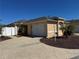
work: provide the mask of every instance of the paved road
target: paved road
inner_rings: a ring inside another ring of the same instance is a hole
[[[0,59],[72,59],[79,55],[79,49],[69,49],[59,48],[51,46],[44,44],[39,41],[41,39],[37,37],[37,38],[22,37],[16,38],[18,37],[12,37],[12,39],[0,42]]]

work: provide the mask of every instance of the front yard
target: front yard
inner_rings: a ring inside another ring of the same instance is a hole
[[[61,48],[57,46],[52,45],[51,47],[49,44],[45,44],[43,41],[42,43],[40,39],[41,39],[43,38],[35,37],[37,38],[23,37],[13,37],[9,40],[1,41],[0,44],[0,59],[68,59],[76,57],[74,56],[79,56],[79,49],[78,48],[76,49],[66,49],[68,48],[64,49],[66,48]]]

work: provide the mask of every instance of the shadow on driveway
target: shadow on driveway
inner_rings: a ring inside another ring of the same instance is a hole
[[[56,42],[54,38],[48,39],[42,38],[44,39],[40,39],[40,43],[41,42],[50,46],[52,46],[60,48],[73,49],[79,49],[79,36],[74,36],[70,38],[66,38],[68,39],[62,37],[58,38],[56,38]]]
[[[74,57],[70,58],[71,59],[79,59],[79,56]]]

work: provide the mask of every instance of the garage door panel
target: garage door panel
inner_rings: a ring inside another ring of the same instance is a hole
[[[46,34],[45,29],[46,31],[46,27],[45,24],[39,24],[35,25],[32,25],[32,35],[41,36],[45,36]]]

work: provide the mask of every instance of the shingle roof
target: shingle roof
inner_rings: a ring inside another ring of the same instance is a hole
[[[52,17],[48,16],[45,16],[41,17],[33,19],[27,20],[23,19],[12,23],[11,24],[7,24],[11,26],[12,26],[16,24],[26,23],[31,22],[42,20],[52,21],[59,20],[63,20],[65,19],[60,17],[54,16]]]
[[[45,16],[44,17],[40,17],[35,19],[32,19],[26,22],[30,22],[42,20],[49,20],[47,21],[56,20],[64,20],[64,18],[53,16],[55,17]]]

